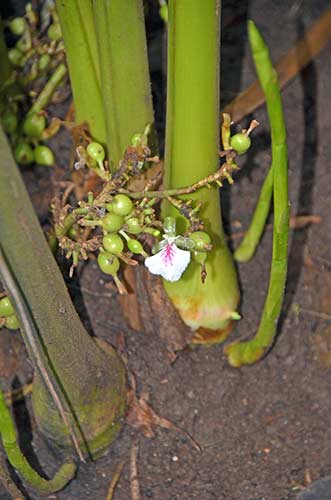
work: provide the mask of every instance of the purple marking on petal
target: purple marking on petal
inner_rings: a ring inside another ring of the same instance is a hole
[[[161,253],[161,257],[163,262],[166,266],[170,265],[171,266],[173,265],[173,261],[176,250],[176,248],[175,244],[171,243],[168,243]]]

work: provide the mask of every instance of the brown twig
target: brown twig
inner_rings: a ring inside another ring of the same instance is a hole
[[[141,500],[140,489],[137,464],[139,451],[139,444],[137,436],[134,436],[131,447],[130,456],[130,482],[131,500]]]
[[[290,217],[289,224],[290,229],[302,229],[311,224],[320,224],[322,221],[322,217],[318,215],[305,215],[301,216],[296,216]],[[240,239],[246,234],[246,231],[234,232],[230,237],[231,240],[235,240]],[[272,223],[265,226],[265,230],[271,230],[273,227]]]
[[[282,89],[288,83],[323,49],[330,38],[331,28],[331,9],[328,9],[298,43],[293,47],[280,59],[276,65],[280,86]],[[264,95],[258,82],[256,81],[250,86],[235,98],[232,102],[227,105],[223,111],[230,114],[234,122],[238,122],[265,102]]]
[[[329,314],[312,310],[307,308],[304,308],[300,306],[299,309],[299,313],[305,313],[309,315],[313,316],[326,321],[331,321],[331,314]]]
[[[124,466],[125,465],[125,461],[118,463],[110,483],[106,498],[106,500],[112,500],[115,490],[120,479],[121,474]]]

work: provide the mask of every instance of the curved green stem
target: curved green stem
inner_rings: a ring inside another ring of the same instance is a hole
[[[39,475],[31,466],[20,449],[14,423],[9,410],[6,405],[2,390],[0,388],[0,432],[3,445],[10,463],[18,472],[23,479],[35,489],[41,493],[52,493],[61,490],[74,477],[76,469],[76,465],[71,461],[63,464],[52,479],[47,480]]]
[[[168,84],[167,107],[165,173],[165,189],[194,184],[217,170],[219,165],[219,68],[220,2],[216,0],[208,0],[204,2],[197,0],[171,0],[169,4],[168,49]],[[202,188],[199,192],[182,197],[203,201],[203,206],[200,215],[212,239],[213,249],[206,262],[207,277],[205,283],[201,283],[200,266],[192,261],[181,279],[174,283],[164,282],[165,289],[185,322],[195,330],[213,332],[208,339],[203,335],[194,339],[198,342],[210,342],[222,340],[224,331],[230,326],[232,314],[236,309],[239,299],[237,280],[232,257],[227,247],[222,226],[218,188]],[[163,213],[174,215],[177,219],[177,227],[183,231],[184,223],[177,212],[166,204]]]
[[[253,215],[251,223],[242,241],[235,251],[234,256],[238,262],[248,262],[253,257],[261,238],[270,209],[271,202],[273,191],[273,173],[272,168],[270,168],[261,190],[258,202]]]
[[[252,364],[261,358],[273,342],[281,309],[285,286],[287,270],[287,261],[289,214],[288,189],[288,164],[286,138],[286,131],[279,85],[276,72],[272,65],[268,49],[261,35],[253,22],[249,20],[248,29],[250,43],[255,65],[262,88],[265,94],[271,129],[272,149],[273,199],[274,214],[272,259],[269,286],[262,316],[258,330],[254,338],[248,341],[235,343],[228,346],[225,351],[228,356],[230,364],[234,366],[240,366],[244,364]]]
[[[53,74],[48,81],[43,89],[38,96],[36,100],[29,111],[29,114],[33,113],[37,113],[46,107],[50,101],[53,94],[67,73],[67,69],[65,64],[61,63],[55,70]]]

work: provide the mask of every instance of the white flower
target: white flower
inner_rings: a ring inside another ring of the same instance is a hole
[[[166,280],[172,282],[179,280],[188,265],[190,261],[191,255],[190,251],[179,249],[175,243],[176,237],[168,238],[170,237],[164,239],[161,250],[154,255],[146,258],[145,263],[146,266],[152,274],[161,275]]]

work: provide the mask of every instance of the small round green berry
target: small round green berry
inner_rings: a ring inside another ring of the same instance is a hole
[[[11,330],[17,330],[20,326],[18,319],[15,314],[7,317],[5,323],[5,327]]]
[[[8,134],[12,134],[17,128],[18,123],[17,118],[15,113],[10,110],[5,110],[1,118],[4,131]]]
[[[97,260],[98,264],[101,270],[106,274],[112,275],[116,275],[119,269],[120,265],[119,259],[115,256],[112,254],[108,252],[102,252],[98,254]]]
[[[129,233],[134,234],[138,234],[142,232],[143,228],[143,226],[142,226],[137,218],[130,218],[130,219],[126,221],[126,228]]]
[[[128,249],[133,253],[136,254],[140,254],[144,252],[142,244],[137,240],[133,239],[129,239],[127,242]]]
[[[205,232],[201,231],[197,231],[192,233],[188,237],[195,242],[195,246],[194,249],[201,252],[205,251],[207,246],[208,247],[211,243],[211,239],[209,235]]]
[[[38,62],[38,70],[42,72],[46,70],[49,66],[51,62],[51,58],[49,54],[42,54]]]
[[[59,41],[62,37],[62,33],[60,23],[56,22],[57,23],[53,23],[48,29],[47,34],[50,40],[55,41]]]
[[[122,239],[118,234],[114,233],[110,234],[108,234],[104,236],[102,243],[103,246],[105,250],[113,254],[117,255],[121,254],[124,248],[124,244]]]
[[[239,155],[245,154],[251,145],[251,139],[246,134],[242,133],[238,133],[231,137],[230,142],[231,148]]]
[[[2,297],[4,298],[0,299],[0,317],[7,317],[12,315],[16,313],[15,312],[12,304],[9,298],[7,297]]]
[[[43,145],[39,145],[35,148],[34,152],[35,162],[40,165],[45,166],[53,166],[55,161],[55,159],[54,155],[52,151],[49,147]]]
[[[195,251],[192,251],[192,256],[194,260],[198,263],[202,265],[205,264],[207,257],[207,252],[203,252],[197,251],[193,250]]]
[[[17,145],[14,151],[14,155],[16,160],[19,164],[26,165],[28,165],[34,162],[34,154],[32,149],[30,145],[26,143],[22,143],[22,144]]]
[[[25,30],[26,26],[26,23],[24,18],[22,17],[17,17],[10,21],[9,26],[10,31],[15,35],[19,36],[23,34]]]
[[[25,120],[23,124],[23,130],[26,135],[30,137],[37,138],[39,138],[44,130],[46,126],[46,120],[44,115],[40,115],[35,113],[34,114],[28,115]]]
[[[127,196],[123,194],[119,194],[114,197],[114,198],[112,202],[113,208],[113,212],[118,215],[125,216],[130,214],[133,208],[133,204],[130,198]]]
[[[22,62],[23,58],[23,55],[21,51],[17,48],[13,48],[8,51],[8,57],[11,64],[15,66],[19,66]]]
[[[104,160],[105,156],[105,151],[102,145],[96,142],[91,142],[87,147],[86,151],[87,151],[88,156],[97,162],[101,162]]]
[[[101,225],[104,230],[108,232],[116,232],[122,228],[124,224],[124,220],[122,216],[118,215],[119,214],[107,213],[103,218],[101,222]]]

